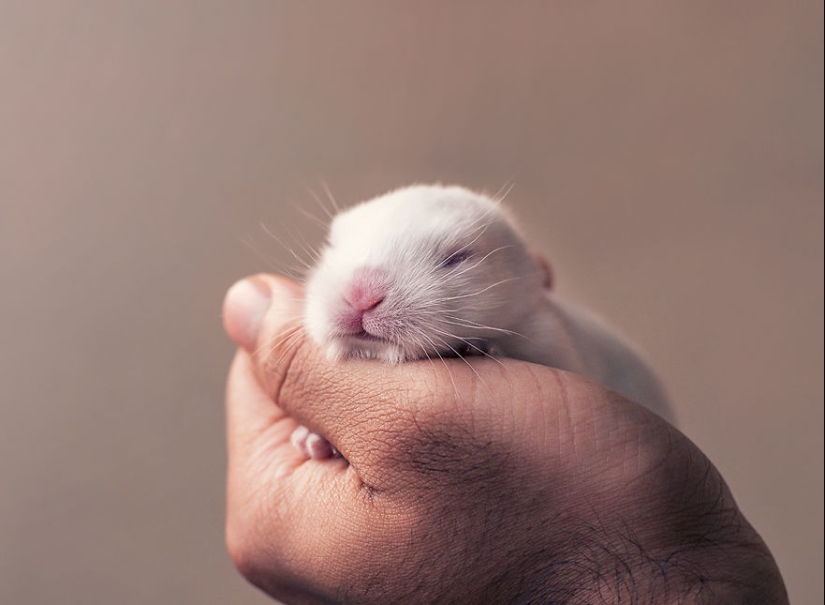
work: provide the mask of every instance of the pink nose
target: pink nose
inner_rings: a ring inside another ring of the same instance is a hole
[[[360,311],[370,310],[378,306],[384,299],[388,290],[386,272],[382,269],[375,267],[361,267],[355,271],[351,280],[344,293],[344,298],[354,308]]]

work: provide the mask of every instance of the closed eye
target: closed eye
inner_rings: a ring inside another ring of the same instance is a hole
[[[470,256],[469,251],[465,250],[460,250],[452,253],[445,257],[442,261],[440,266],[443,268],[450,268],[455,267],[467,260]]]

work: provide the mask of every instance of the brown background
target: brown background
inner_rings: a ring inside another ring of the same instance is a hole
[[[512,180],[511,205],[555,265],[561,291],[600,312],[647,349],[673,395],[681,428],[711,456],[777,557],[795,604],[823,602],[823,50],[821,1],[434,2],[106,1],[30,2],[1,0],[0,7],[0,478],[0,602],[11,604],[267,603],[235,573],[223,548],[223,379],[232,348],[220,330],[220,305],[224,289],[243,274],[286,267],[290,256],[261,226],[285,240],[318,239],[317,230],[298,209],[321,213],[309,190],[321,192],[323,178],[343,204],[413,181],[457,182],[494,191]]]

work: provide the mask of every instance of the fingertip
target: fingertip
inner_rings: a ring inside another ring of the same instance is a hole
[[[260,325],[272,302],[272,293],[266,281],[257,276],[253,276],[239,281],[229,288],[225,297],[223,307],[223,321],[226,332],[237,345],[248,351],[254,348]]]
[[[228,289],[223,306],[223,323],[225,331],[236,344],[247,351],[253,351],[259,338],[259,333],[265,316],[273,309],[281,310],[281,315],[292,316],[296,313],[296,307],[303,294],[299,284],[285,277],[263,274],[258,274],[238,281]]]

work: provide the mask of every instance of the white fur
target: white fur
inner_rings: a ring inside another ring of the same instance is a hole
[[[363,356],[396,362],[454,352],[473,344],[488,342],[503,333],[483,326],[508,329],[540,302],[543,274],[497,203],[486,197],[458,187],[417,186],[401,189],[361,204],[338,215],[331,225],[329,241],[307,283],[306,329],[313,338],[325,347],[332,358]],[[335,315],[346,303],[342,296],[356,269],[372,266],[386,271],[391,285],[385,301],[368,315],[375,325],[371,332],[389,342],[371,342],[351,338],[336,327]],[[443,267],[444,260],[456,251],[468,254],[468,258],[455,266]]]

